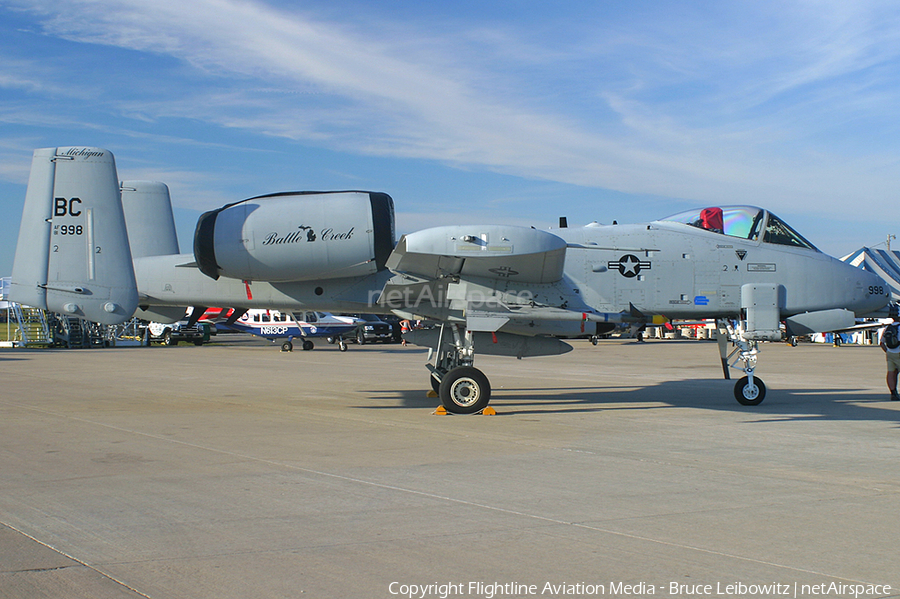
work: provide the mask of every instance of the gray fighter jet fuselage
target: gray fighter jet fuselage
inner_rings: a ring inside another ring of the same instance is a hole
[[[473,364],[476,352],[521,357],[560,354],[572,349],[561,338],[592,337],[623,323],[637,326],[674,319],[718,319],[721,357],[727,378],[731,356],[746,375],[734,388],[740,403],[755,405],[765,397],[765,386],[753,375],[759,341],[780,339],[783,325],[790,335],[846,328],[858,317],[886,306],[891,294],[882,279],[823,254],[782,220],[766,210],[749,206],[711,206],[640,225],[597,225],[549,230],[500,225],[443,226],[394,238],[393,201],[385,194],[365,192],[290,192],[250,198],[202,215],[196,228],[193,254],[179,254],[167,187],[153,182],[118,182],[112,154],[99,148],[51,148],[36,150],[14,266],[12,296],[17,301],[104,323],[121,322],[135,315],[157,321],[180,318],[187,306],[395,313],[410,318],[437,321],[441,327],[407,334],[408,341],[433,348],[428,366],[431,384],[449,411],[468,413],[485,409],[491,396],[489,381]],[[737,348],[726,358],[726,339]]]
[[[774,215],[762,209],[746,206],[725,206],[722,213],[738,222],[720,232],[703,229],[694,217],[700,210],[687,212],[647,224],[631,225],[592,226],[554,231],[569,243],[565,271],[588,305],[600,311],[616,312],[633,305],[644,311],[678,319],[737,317],[741,309],[741,288],[748,284],[775,285],[779,292],[779,313],[783,317],[841,307],[861,315],[885,305],[889,291],[881,279],[820,252]]]

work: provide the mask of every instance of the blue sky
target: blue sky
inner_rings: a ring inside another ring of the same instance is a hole
[[[33,149],[80,144],[107,148],[115,154],[121,179],[156,179],[170,185],[183,250],[189,252],[194,223],[202,211],[254,195],[285,190],[360,189],[388,192],[395,200],[400,233],[445,224],[473,222],[554,226],[562,214],[572,226],[593,221],[643,222],[701,205],[747,203],[772,209],[828,254],[842,255],[898,232],[900,171],[900,6],[895,2],[846,1],[770,2],[467,2],[286,2],[246,0],[92,0],[76,3],[0,0],[0,208],[0,274],[9,274]]]

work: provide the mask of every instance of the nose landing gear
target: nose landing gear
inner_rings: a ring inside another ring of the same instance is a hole
[[[730,368],[734,368],[747,374],[737,381],[734,388],[734,396],[741,405],[750,406],[759,405],[766,397],[766,388],[762,380],[754,375],[758,352],[758,341],[745,339],[743,331],[728,320],[718,320],[718,343],[725,379],[730,380]],[[730,352],[726,351],[729,340],[736,347]],[[738,360],[742,362],[743,366],[736,366]]]

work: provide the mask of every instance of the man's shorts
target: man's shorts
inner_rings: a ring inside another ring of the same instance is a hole
[[[900,372],[900,352],[893,353],[891,352],[885,352],[887,364],[888,371],[895,371]]]

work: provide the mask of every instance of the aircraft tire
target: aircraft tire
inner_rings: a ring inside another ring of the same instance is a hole
[[[282,343],[281,350],[281,351],[286,352],[290,352],[293,350],[293,346],[292,342],[288,341],[286,341]]]
[[[303,340],[302,345],[302,349],[305,351],[309,351],[313,349],[314,345],[312,341],[307,340]]]
[[[366,340],[363,333],[361,332],[357,332],[356,338],[359,345],[364,345],[366,342]]]
[[[344,340],[340,340],[339,343],[339,350],[342,352],[346,352],[348,348],[347,344]]]
[[[449,413],[468,414],[476,413],[484,409],[490,401],[491,389],[488,379],[480,370],[470,366],[461,366],[451,370],[443,377],[438,391],[443,405]]]
[[[750,388],[748,376],[745,376],[738,380],[734,388],[734,395],[736,399],[741,405],[750,406],[759,405],[764,400],[766,393],[766,388],[762,380],[754,376],[754,386]]]

